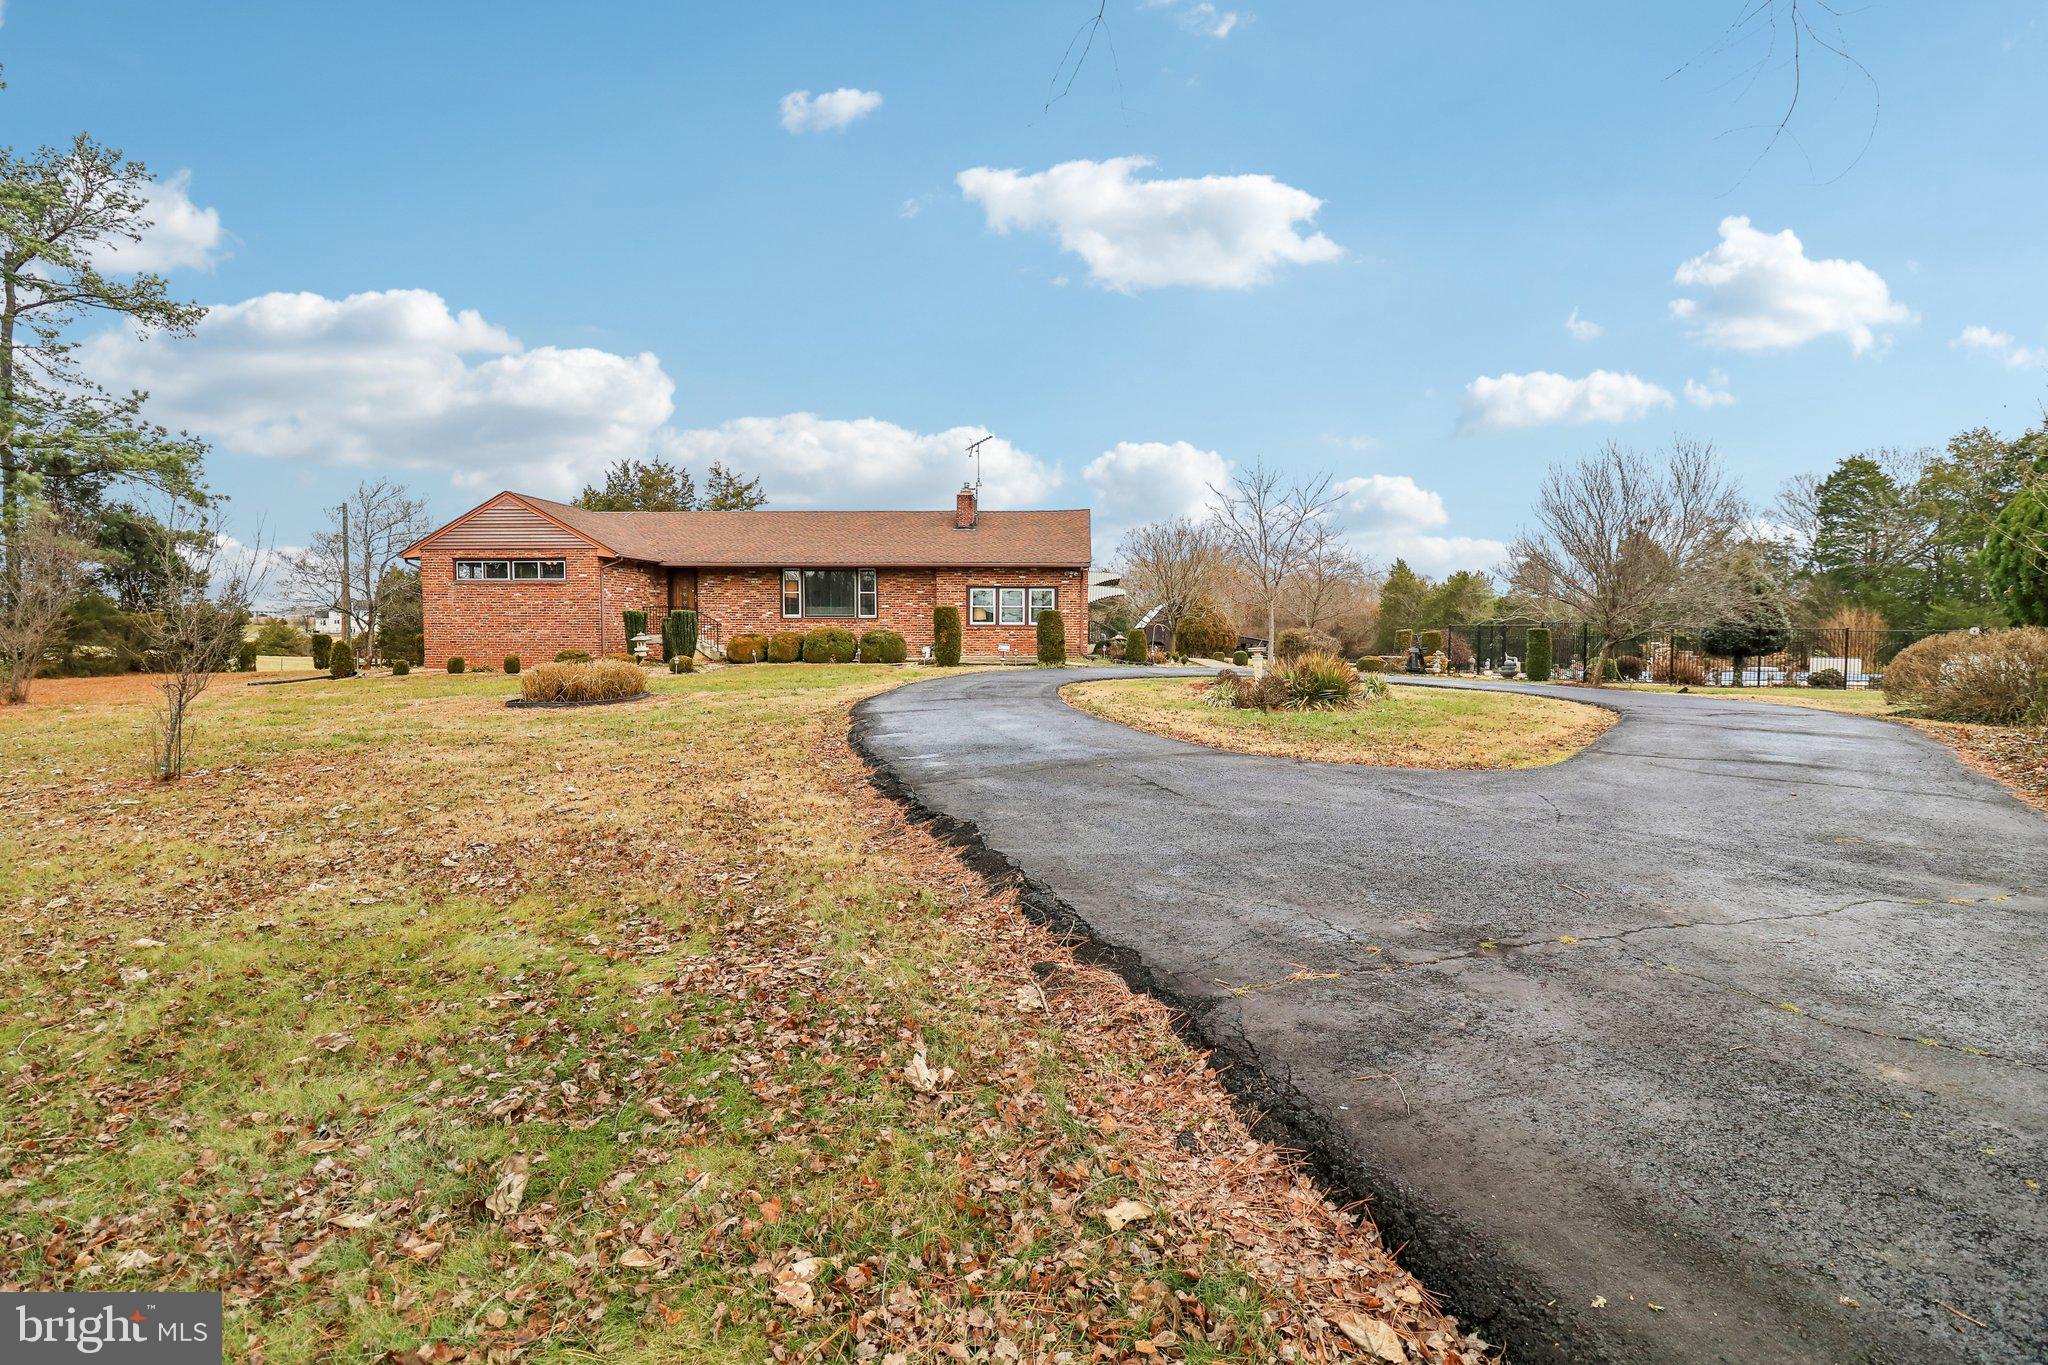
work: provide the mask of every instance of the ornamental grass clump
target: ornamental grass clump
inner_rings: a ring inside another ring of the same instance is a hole
[[[1275,710],[1325,710],[1349,708],[1357,703],[1361,685],[1360,676],[1352,666],[1331,653],[1311,653],[1278,666],[1256,682],[1237,680],[1234,690],[1235,705],[1244,709]],[[1222,688],[1221,675],[1214,687]],[[1369,695],[1383,695],[1368,688]]]
[[[640,665],[614,660],[601,660],[585,664],[545,664],[521,675],[521,697],[528,703],[557,704],[620,700],[643,695],[647,690],[646,672]]]

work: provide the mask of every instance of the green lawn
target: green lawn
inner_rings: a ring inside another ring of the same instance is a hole
[[[147,780],[148,684],[129,678],[42,683],[29,707],[0,710],[0,782],[11,795],[0,841],[0,1092],[0,1260],[22,1288],[219,1288],[229,1295],[229,1358],[371,1360],[432,1345],[431,1359],[763,1361],[772,1354],[927,1359],[951,1343],[1035,1359],[1164,1341],[1188,1359],[1269,1360],[1288,1342],[1334,1353],[1331,1306],[1368,1306],[1370,1282],[1401,1277],[1368,1228],[1352,1227],[1269,1150],[1251,1145],[1215,1080],[1173,1036],[1166,1011],[1083,966],[870,788],[844,740],[850,703],[912,675],[879,667],[760,666],[657,680],[651,701],[553,713],[507,710],[513,679],[435,674],[263,687],[223,678],[199,705],[189,777],[165,786]],[[1426,1307],[1386,1300],[1381,1311],[1412,1342],[1444,1324]],[[1128,1198],[1146,1215],[1118,1233],[1104,1215]]]
[[[1435,768],[1515,768],[1541,766],[1569,757],[1614,722],[1613,712],[1571,702],[1506,693],[1394,685],[1385,698],[1352,709],[1268,712],[1212,707],[1203,699],[1209,680],[1132,679],[1070,685],[1063,694],[1072,705],[1116,721],[1186,741],[1254,753],[1322,761],[1384,766]]]

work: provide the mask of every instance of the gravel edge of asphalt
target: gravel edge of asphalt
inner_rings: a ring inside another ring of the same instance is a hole
[[[1559,1304],[1541,1299],[1452,1217],[1400,1182],[1387,1180],[1364,1154],[1352,1149],[1283,1076],[1272,1071],[1245,1037],[1212,1027],[1203,1010],[1160,981],[1137,951],[1109,943],[1057,892],[986,842],[978,826],[928,806],[868,743],[867,699],[853,706],[848,740],[876,788],[957,851],[978,874],[1016,893],[1027,915],[1070,940],[1076,957],[1115,972],[1129,987],[1169,1005],[1176,1030],[1190,1046],[1211,1056],[1210,1064],[1256,1136],[1299,1154],[1312,1178],[1341,1207],[1363,1206],[1389,1252],[1467,1328],[1515,1358],[1553,1357],[1568,1336],[1576,1349],[1615,1348],[1635,1339],[1556,1312]]]

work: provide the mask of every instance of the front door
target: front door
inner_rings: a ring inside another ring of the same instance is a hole
[[[668,607],[670,611],[684,610],[695,611],[697,607],[697,573],[695,569],[673,568],[668,571]]]

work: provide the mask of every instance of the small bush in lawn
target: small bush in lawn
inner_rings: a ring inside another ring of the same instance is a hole
[[[1439,630],[1426,630],[1421,633],[1420,640],[1420,645],[1425,656],[1432,655],[1441,652],[1443,644],[1443,632]]]
[[[1618,682],[1621,678],[1620,664],[1618,659],[1612,656],[1603,658],[1600,671],[1602,682]]]
[[[1249,655],[1247,651],[1239,649],[1232,654],[1232,664],[1238,667],[1243,667],[1249,665]]]
[[[1806,682],[1809,687],[1827,689],[1846,689],[1848,685],[1846,677],[1842,670],[1830,667],[1816,670],[1808,674]]]
[[[1933,719],[1986,724],[2015,725],[2028,715],[2048,676],[2048,627],[2018,627],[1974,633],[1958,631],[1932,636],[1910,645],[1892,660],[1883,674],[1883,689],[1889,698],[1901,701]]]
[[[1337,648],[1335,640],[1322,632],[1307,628],[1295,627],[1279,631],[1276,643],[1276,658],[1284,663],[1312,653],[1335,654]]]
[[[694,662],[692,656],[685,654],[676,654],[671,656],[668,663],[669,671],[672,675],[688,674],[694,672]]]
[[[1235,707],[1240,677],[1233,669],[1226,668],[1218,671],[1214,679],[1201,690],[1199,697],[1203,704],[1216,707]]]
[[[1067,655],[1064,620],[1063,615],[1055,610],[1047,610],[1040,613],[1036,626],[1037,661],[1042,665],[1052,666],[1065,664]]]
[[[1124,636],[1123,660],[1128,663],[1141,664],[1150,663],[1150,650],[1144,633],[1133,629]]]
[[[586,663],[591,661],[591,656],[588,652],[576,649],[566,649],[558,652],[553,661],[560,663]]]
[[[1705,673],[1703,665],[1694,657],[1682,655],[1670,655],[1656,668],[1654,680],[1668,685],[1699,686],[1705,684]]]
[[[958,606],[935,606],[933,615],[934,627],[933,659],[936,664],[947,667],[957,666],[960,661],[962,646],[962,627]]]
[[[315,632],[310,636],[313,668],[324,670],[329,666],[331,650],[333,643],[332,638],[323,633]]]
[[[1615,661],[1620,678],[1631,681],[1640,680],[1645,672],[1644,659],[1639,655],[1630,655],[1626,654],[1617,657]]]
[[[402,677],[409,675],[412,665],[406,658],[398,657],[391,660],[391,672],[393,676]]]
[[[645,670],[639,664],[607,659],[583,664],[548,664],[540,666],[521,677],[521,696],[527,702],[585,702],[622,699],[642,695],[648,690]]]
[[[821,628],[810,632],[802,639],[802,658],[806,663],[841,664],[853,662],[858,645],[852,631],[842,628]]]
[[[467,668],[466,659],[461,656],[452,656],[446,661],[445,670],[450,675],[463,674]]]
[[[1544,627],[1530,627],[1527,633],[1526,657],[1524,661],[1524,670],[1528,679],[1533,682],[1546,682],[1551,678],[1553,660],[1551,631]]]
[[[1276,673],[1284,679],[1287,690],[1287,708],[1297,710],[1323,710],[1354,706],[1359,677],[1353,667],[1334,654],[1318,652],[1301,656]]]
[[[725,646],[725,656],[728,662],[735,664],[752,664],[760,661],[765,651],[766,638],[758,634],[744,633],[732,636]]]
[[[1388,665],[1385,657],[1374,655],[1367,655],[1359,658],[1355,666],[1361,674],[1381,674],[1387,671]]]
[[[337,679],[354,676],[357,672],[354,651],[346,641],[335,643],[330,650],[328,669],[330,677]]]
[[[901,634],[889,630],[875,629],[864,632],[859,641],[859,656],[862,662],[899,665],[907,660],[907,645]]]
[[[1355,700],[1360,703],[1381,701],[1389,695],[1390,686],[1384,674],[1362,674],[1358,679],[1357,691]]]
[[[522,663],[517,655],[506,655],[502,662],[503,672],[508,675],[516,675],[520,673]]]
[[[786,631],[771,634],[768,639],[765,656],[769,663],[789,663],[797,661],[802,655],[803,636],[798,632]]]

